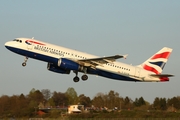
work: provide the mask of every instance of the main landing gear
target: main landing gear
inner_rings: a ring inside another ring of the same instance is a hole
[[[76,75],[73,79],[74,82],[79,82],[79,77],[77,76]]]
[[[23,67],[26,66],[26,63],[28,59],[28,57],[26,56],[23,63],[22,64]]]
[[[85,73],[84,76],[83,74],[81,78],[84,82],[85,81],[89,78],[88,77]]]
[[[78,73],[78,71],[74,71],[74,72],[76,75],[73,79],[74,82],[79,82],[80,78],[79,80]],[[88,76],[87,76],[85,71],[84,76],[83,74],[81,78],[84,82],[85,81],[88,79]]]

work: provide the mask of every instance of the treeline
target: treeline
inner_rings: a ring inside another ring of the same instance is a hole
[[[112,90],[107,93],[108,94],[101,93],[97,93],[95,97],[92,100],[90,97],[86,96],[83,94],[78,95],[74,88],[68,88],[66,92],[65,93],[61,92],[55,92],[57,91],[52,92],[48,89],[39,90],[35,90],[34,87],[29,93],[28,95],[24,95],[24,94],[8,96],[9,95],[2,95],[0,98],[0,119],[2,118],[17,117],[15,118],[28,117],[33,117],[37,116],[37,111],[41,108],[52,108],[56,109],[61,108],[67,108],[68,105],[79,104],[84,105],[85,109],[87,109],[93,111],[130,111],[134,110],[139,111],[164,111],[175,112],[179,110],[180,108],[180,97],[176,97],[165,99],[167,98],[162,98],[156,97],[154,100],[153,104],[150,104],[146,101],[145,101],[143,97],[137,98],[133,100],[127,96],[125,98],[121,97],[118,93]],[[53,112],[46,115],[46,116],[51,117],[56,117],[60,115],[60,111],[53,111]]]

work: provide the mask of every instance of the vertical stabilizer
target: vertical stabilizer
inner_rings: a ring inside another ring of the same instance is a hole
[[[150,71],[156,74],[160,74],[162,71],[164,67],[167,62],[170,55],[172,51],[172,49],[167,47],[165,47],[163,48],[147,60],[143,63],[137,67],[140,67],[148,71]]]

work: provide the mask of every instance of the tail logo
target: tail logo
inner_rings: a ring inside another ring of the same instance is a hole
[[[170,52],[164,52],[160,54],[156,54],[151,58],[152,60],[155,59],[161,58],[168,59],[169,58]]]
[[[160,74],[162,71],[169,57],[171,52],[165,52],[161,53],[158,53],[151,57],[143,66],[144,69],[148,71],[154,72],[156,74]]]

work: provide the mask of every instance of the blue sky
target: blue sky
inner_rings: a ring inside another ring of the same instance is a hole
[[[178,0],[128,0],[70,0],[37,0],[26,1],[22,0],[0,0],[0,46],[1,44],[0,51],[1,58],[0,67],[0,95],[11,95],[28,94],[31,89],[33,88],[41,90],[46,88],[52,91],[65,92],[69,87],[73,87],[76,90],[78,94],[84,94],[92,98],[99,92],[108,93],[111,89],[118,93],[123,97],[128,96],[133,100],[142,96],[143,96],[146,101],[152,103],[155,97],[162,97],[169,98],[180,95],[179,91],[180,91],[179,63],[180,57],[179,53],[180,25],[180,1]],[[163,73],[170,73],[176,75],[169,82],[163,83],[141,83],[118,81],[96,76],[89,75],[89,79],[85,82],[74,83],[72,79],[76,74],[65,75],[53,73],[46,69],[47,63],[41,62],[33,59],[29,59],[26,67],[22,67],[21,64],[24,60],[24,57],[15,54],[7,50],[4,46],[5,42],[12,40],[17,37],[34,37],[39,40],[78,50],[99,56],[105,56],[119,54],[130,54],[126,60],[122,59],[118,60],[118,61],[136,65],[141,63],[165,46],[173,48],[173,52],[169,60],[164,69]]]

